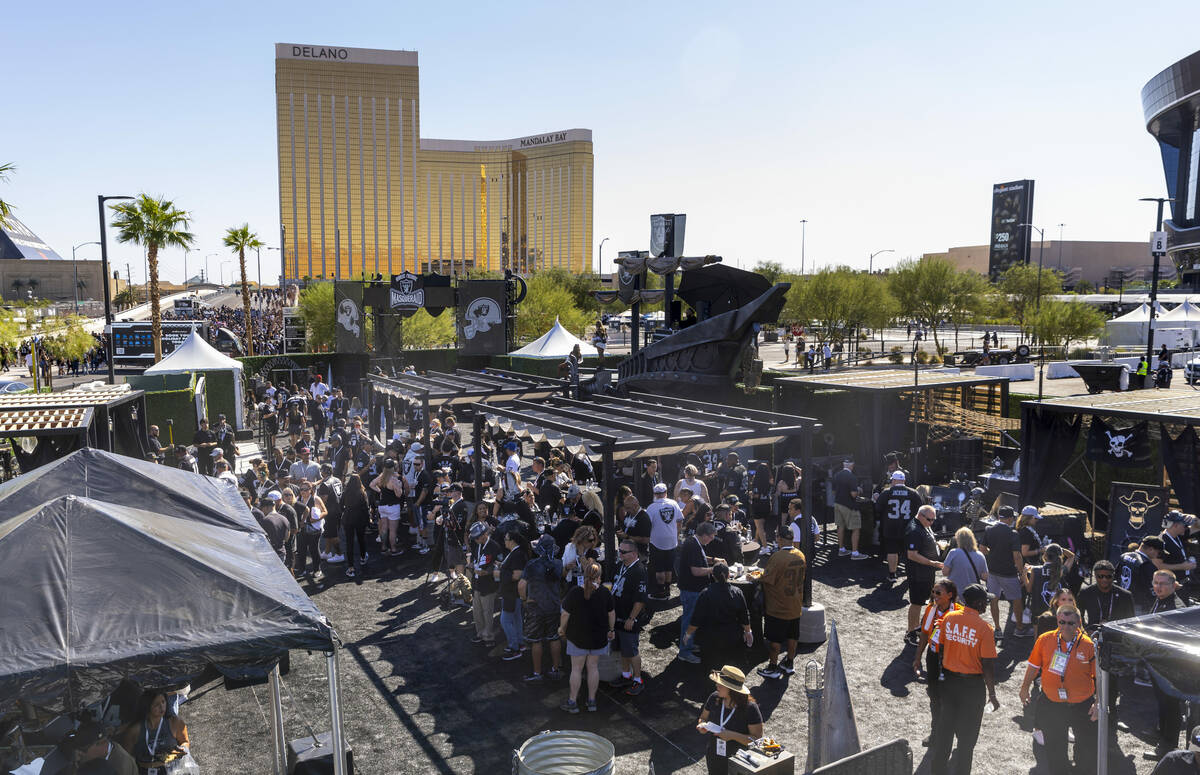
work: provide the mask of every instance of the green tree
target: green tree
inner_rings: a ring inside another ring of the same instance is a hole
[[[334,286],[333,282],[320,282],[309,285],[300,293],[298,306],[301,315],[304,319],[307,331],[307,349],[314,352],[324,349],[333,350],[336,342],[336,332],[335,328],[336,318]]]
[[[241,276],[241,291],[244,316],[246,350],[248,356],[254,356],[254,352],[249,292],[247,278],[245,253],[247,249],[257,249],[263,247],[264,243],[251,231],[247,223],[239,227],[232,227],[228,228],[223,241],[226,246],[230,248],[238,254]]]
[[[21,338],[21,327],[14,312],[6,309],[0,308],[0,348],[5,348],[11,352],[19,345]]]
[[[570,289],[560,282],[557,270],[536,273],[527,279],[528,292],[525,298],[516,308],[517,337],[524,341],[535,339],[548,331],[557,317],[563,327],[575,335],[582,337],[596,317],[579,307]]]
[[[948,317],[954,304],[957,270],[947,259],[936,257],[923,259],[911,259],[900,262],[888,276],[889,285],[898,303],[900,313],[928,324],[934,337],[935,350],[941,352],[937,326]]]
[[[46,331],[47,337],[44,342],[45,350],[54,357],[69,361],[83,358],[86,353],[95,345],[95,340],[85,327],[86,319],[82,317],[72,315],[66,318],[51,329]]]
[[[141,245],[146,248],[149,274],[152,333],[155,364],[162,358],[161,335],[161,320],[158,263],[158,252],[160,248],[170,247],[183,249],[192,247],[194,236],[188,229],[191,217],[188,212],[177,208],[173,202],[161,197],[155,198],[142,192],[136,200],[115,204],[111,207],[116,215],[112,225],[117,229],[118,242]]]
[[[410,317],[403,319],[402,326],[402,338],[404,349],[425,349],[448,346],[455,344],[455,310],[447,309],[437,316],[432,315],[423,308]]]
[[[1044,301],[1047,296],[1062,293],[1060,276],[1051,269],[1039,269],[1035,265],[1022,263],[1011,266],[1000,278],[999,285],[1001,293],[1005,295],[1011,313],[1016,321],[1023,339],[1028,337],[1032,327],[1029,322],[1040,298]]]
[[[1103,314],[1086,303],[1074,301],[1043,300],[1040,309],[1034,311],[1030,317],[1031,328],[1036,334],[1037,338],[1049,345],[1062,347],[1065,354],[1072,342],[1083,342],[1097,335],[1103,330],[1105,319]]]
[[[12,205],[1,197],[0,200],[0,226],[4,226],[9,216],[11,215]],[[0,181],[7,181],[10,173],[15,170],[15,166],[10,163],[0,164]]]
[[[955,350],[959,349],[958,339],[960,327],[980,319],[987,308],[992,292],[992,288],[986,277],[972,271],[965,271],[957,274],[954,279],[954,292],[950,300],[946,317],[954,328]]]
[[[786,322],[816,323],[818,333],[829,341],[845,341],[862,328],[882,328],[896,313],[895,301],[886,284],[879,277],[855,271],[848,266],[825,268],[814,274],[803,277],[784,275],[784,280],[792,282],[781,317]]]
[[[781,262],[775,261],[763,260],[756,263],[751,271],[752,271],[764,277],[773,285],[782,281],[785,271]]]

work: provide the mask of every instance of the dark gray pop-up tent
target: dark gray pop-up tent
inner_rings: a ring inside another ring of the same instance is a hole
[[[83,459],[85,476],[66,489],[57,488],[78,473],[70,459],[99,453],[85,450],[46,470],[18,478],[0,490],[0,565],[13,580],[0,602],[0,705],[21,701],[69,712],[107,695],[126,677],[150,688],[201,682],[224,676],[236,679],[268,678],[273,698],[272,730],[277,773],[286,769],[278,662],[291,648],[326,651],[334,747],[343,746],[337,679],[337,637],[329,623],[292,578],[243,504],[233,507],[224,491],[232,487],[198,475],[148,464],[160,475],[157,506],[152,489],[137,480],[140,461],[117,459],[131,473],[126,488],[119,478],[105,484],[95,477],[116,456]],[[198,516],[188,502],[209,495],[209,513]],[[14,505],[37,500],[36,493],[54,491],[49,498],[21,511]],[[64,494],[72,490],[106,496],[110,501]],[[335,756],[336,773],[344,773],[344,761]],[[212,515],[225,511],[223,524]]]
[[[116,503],[157,513],[244,531],[262,532],[233,486],[225,481],[101,450],[88,448],[80,450],[0,485],[0,524],[9,517],[29,510],[63,495],[72,494],[98,501]]]
[[[1143,616],[1102,624],[1098,640],[1100,647],[1100,669],[1097,676],[1098,707],[1100,711],[1098,745],[1099,775],[1107,773],[1108,720],[1108,698],[1111,672],[1126,672],[1139,663],[1144,664],[1161,690],[1172,696],[1194,703],[1200,702],[1200,607],[1191,607]]]

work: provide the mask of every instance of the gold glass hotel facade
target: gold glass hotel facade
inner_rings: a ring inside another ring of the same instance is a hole
[[[550,267],[587,272],[592,258],[593,156],[591,130],[569,129],[498,141],[468,141],[421,138],[418,62],[417,52],[314,46],[276,43],[276,84],[282,267],[285,278],[344,278],[428,271],[457,275],[472,270],[512,270],[524,273]]]

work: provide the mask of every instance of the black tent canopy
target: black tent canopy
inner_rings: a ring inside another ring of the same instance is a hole
[[[675,294],[696,310],[702,319],[739,308],[760,297],[771,288],[771,282],[760,274],[721,264],[714,264],[698,269],[693,269],[682,272],[680,283]],[[703,304],[707,305],[706,315],[700,312]]]
[[[221,527],[262,534],[262,530],[248,510],[232,485],[224,481],[96,449],[81,449],[0,486],[1,519],[26,511],[68,493],[99,501],[115,503]]]

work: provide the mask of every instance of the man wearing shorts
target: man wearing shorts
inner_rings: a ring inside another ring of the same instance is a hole
[[[1034,625],[1021,625],[1023,614],[1023,590],[1019,575],[1021,564],[1021,550],[1018,535],[1013,526],[1016,516],[1013,507],[1003,506],[997,512],[998,522],[985,530],[980,547],[986,554],[988,570],[987,586],[989,593],[993,595],[990,606],[996,639],[1000,638],[1004,630],[999,613],[999,601],[1004,600],[1010,601],[1012,614],[1016,623],[1015,636],[1026,637],[1034,634]]]
[[[931,527],[936,518],[936,512],[932,505],[923,505],[918,510],[914,522],[906,535],[906,565],[909,588],[908,626],[905,642],[914,645],[919,643],[920,632],[919,625],[922,606],[929,601],[932,592],[937,570],[942,569],[942,563],[938,559],[939,554],[936,540]]]
[[[856,499],[860,491],[860,485],[853,471],[854,461],[845,459],[842,469],[833,476],[835,522],[838,534],[839,556],[849,556],[854,560],[864,560],[868,556],[859,553],[858,548],[862,523],[860,514],[857,508]],[[850,534],[850,548],[846,547],[845,534],[848,530]]]
[[[890,487],[879,494],[875,506],[875,510],[880,529],[882,548],[887,560],[889,573],[887,581],[893,584],[897,579],[899,554],[904,544],[905,536],[914,516],[923,502],[921,496],[913,489],[906,486],[906,476],[903,471],[895,470],[890,477]]]
[[[621,679],[612,685],[625,687],[625,693],[632,696],[639,695],[643,689],[639,643],[642,624],[638,622],[646,606],[646,580],[647,572],[639,557],[637,545],[630,539],[623,539],[618,546],[620,565],[612,585],[616,615],[616,634],[621,654]]]
[[[804,583],[806,568],[806,561],[803,553],[794,546],[792,529],[788,524],[778,528],[777,538],[780,549],[772,554],[762,577],[765,613],[763,635],[769,646],[769,664],[756,670],[763,677],[777,679],[794,673],[794,660],[798,644],[800,618],[803,612]],[[779,661],[779,655],[785,642],[787,647],[787,656]]]
[[[650,570],[655,576],[657,587],[655,593],[649,596],[651,600],[664,601],[669,599],[671,575],[673,571],[675,552],[679,542],[679,533],[683,520],[683,514],[677,502],[666,497],[667,489],[666,484],[660,483],[653,486],[654,500],[647,506],[646,511],[651,521],[650,548]]]
[[[522,601],[524,639],[529,643],[533,666],[532,672],[524,677],[525,682],[538,682],[543,680],[542,667],[543,644],[548,644],[552,665],[546,676],[554,680],[561,676],[562,648],[558,633],[563,572],[561,560],[555,559],[556,543],[551,535],[542,535],[535,546],[535,557],[528,562],[518,583],[518,592]]]

